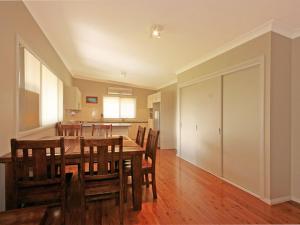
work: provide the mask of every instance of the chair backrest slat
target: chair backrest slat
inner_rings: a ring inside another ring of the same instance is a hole
[[[54,178],[55,176],[55,148],[50,148],[50,167],[51,173],[50,171],[51,175],[51,178]]]
[[[148,157],[151,158],[152,162],[152,165],[155,166],[156,154],[157,147],[159,134],[160,132],[158,130],[154,130],[150,128],[148,135],[146,146],[145,156],[146,160]]]
[[[118,172],[115,171],[115,165],[116,155],[118,161],[122,160],[123,148],[123,137],[109,138],[101,138],[97,139],[93,138],[89,139],[84,139],[82,136],[80,140],[81,152],[81,175],[83,180],[86,176],[105,175],[110,175]],[[85,166],[87,153],[88,157],[89,171],[85,171]],[[115,151],[115,146],[118,146],[118,152]],[[95,171],[95,163],[96,165],[97,171]],[[119,167],[119,172],[123,169]],[[96,151],[93,149],[96,148]]]
[[[146,127],[138,126],[138,130],[136,138],[136,142],[139,146],[143,147],[144,145],[144,140],[146,129]]]
[[[92,136],[99,136],[108,137],[112,137],[112,124],[92,124]],[[104,136],[103,134],[104,132]]]
[[[81,136],[82,134],[82,124],[61,124],[60,127],[61,131],[60,132],[62,136]]]

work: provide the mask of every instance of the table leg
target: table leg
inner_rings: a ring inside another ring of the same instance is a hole
[[[141,210],[142,208],[142,156],[141,154],[137,154],[132,157],[132,190],[133,208],[135,210]]]
[[[14,193],[15,188],[14,185],[13,176],[12,171],[13,171],[12,167],[12,163],[6,163],[5,166],[5,194],[6,210],[15,209],[16,207],[16,193]]]

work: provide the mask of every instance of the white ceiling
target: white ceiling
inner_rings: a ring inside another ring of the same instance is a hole
[[[133,85],[156,88],[176,80],[176,73],[197,60],[202,58],[240,36],[271,20],[275,20],[279,22],[292,32],[300,31],[300,0],[153,0],[110,0],[88,1],[24,1],[27,7],[50,41],[74,77],[85,77],[91,79],[105,80],[129,83]],[[154,39],[150,37],[150,29],[153,24],[162,24],[164,28],[161,39]],[[127,72],[126,78],[120,76],[122,70]]]

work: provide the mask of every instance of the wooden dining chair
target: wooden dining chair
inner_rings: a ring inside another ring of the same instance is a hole
[[[99,136],[112,137],[112,124],[93,124],[92,127],[92,136]]]
[[[119,210],[120,224],[123,224],[123,170],[121,165],[117,171],[115,168],[115,161],[122,162],[123,160],[123,137],[112,138],[94,139],[96,138],[84,139],[82,136],[80,140],[81,152],[81,168],[80,175],[81,197],[81,214],[82,224],[85,224],[85,217],[86,201],[102,200],[110,198],[117,198],[119,203]],[[86,166],[86,162],[88,162],[88,166]]]
[[[142,183],[147,185],[145,186],[148,188],[150,183],[152,186],[153,198],[155,199],[157,198],[156,183],[156,175],[155,171],[156,159],[156,153],[158,141],[158,139],[160,131],[156,130],[154,130],[150,128],[149,131],[146,146],[144,158],[142,160],[142,165],[143,179],[145,176],[145,182]],[[128,184],[127,184],[129,175],[130,176],[132,176],[132,170],[131,165],[125,165],[124,174],[124,200],[127,201],[127,188]],[[151,183],[149,180],[149,174],[151,174]]]
[[[65,150],[64,143],[64,137],[56,140],[21,140],[11,139],[11,150],[12,160],[13,176],[15,185],[16,208],[21,208],[34,205],[40,205],[44,204],[51,205],[61,204],[61,221],[63,225],[65,222],[66,194],[66,185],[65,160],[64,154]],[[58,159],[56,155],[55,150],[60,156]]]
[[[60,126],[61,132],[61,136],[81,136],[82,134],[82,124],[61,124]]]
[[[146,127],[138,126],[138,129],[136,139],[136,143],[143,148],[144,146],[144,140],[146,129]]]

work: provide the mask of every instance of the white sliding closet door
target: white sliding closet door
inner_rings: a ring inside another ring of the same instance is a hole
[[[229,181],[234,183],[250,191],[255,194],[260,195],[262,190],[261,187],[262,153],[262,125],[263,121],[262,114],[262,86],[260,82],[260,73],[259,66],[252,67],[229,74],[223,77],[223,177]]]
[[[181,115],[181,157],[216,175],[221,175],[221,146],[219,130],[221,123],[221,78],[213,78],[191,86],[185,87],[181,89],[181,101],[180,105]]]

